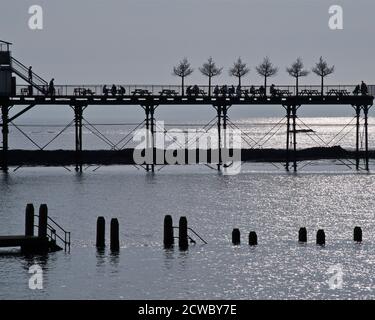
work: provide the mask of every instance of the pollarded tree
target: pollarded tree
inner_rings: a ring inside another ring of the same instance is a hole
[[[324,78],[334,72],[335,68],[334,66],[330,67],[329,67],[327,63],[323,58],[322,55],[319,60],[316,64],[315,67],[312,68],[312,72],[321,77],[321,95],[323,95],[324,82]]]
[[[286,70],[290,76],[294,77],[296,80],[296,95],[298,95],[298,91],[299,79],[301,77],[307,76],[309,73],[309,71],[305,70],[304,67],[303,63],[301,58],[297,58],[297,59],[290,67],[286,68]]]
[[[274,76],[277,74],[278,70],[278,68],[274,66],[268,57],[263,58],[263,62],[259,64],[256,68],[256,70],[259,75],[264,77],[264,85],[265,91],[266,93],[267,85],[267,78],[270,77]]]
[[[233,76],[238,78],[239,84],[237,85],[241,86],[241,78],[247,74],[248,74],[250,70],[245,63],[242,62],[241,57],[239,57],[234,63],[232,68],[230,68],[229,73],[230,76]]]
[[[215,63],[212,58],[213,57],[209,57],[207,61],[199,69],[202,74],[208,77],[209,81],[209,86],[208,91],[210,96],[211,94],[211,78],[219,75],[222,73],[222,68],[217,67]]]
[[[181,77],[182,85],[182,95],[184,95],[184,81],[185,77],[186,77],[193,73],[194,70],[191,67],[186,57],[180,61],[178,65],[173,68],[173,75],[180,77]]]

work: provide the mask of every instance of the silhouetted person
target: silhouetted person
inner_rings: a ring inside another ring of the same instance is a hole
[[[55,94],[54,79],[53,77],[49,83],[49,85],[48,92],[51,96]]]
[[[229,95],[231,96],[235,94],[235,87],[232,85],[228,90]]]
[[[353,93],[354,95],[358,95],[359,94],[361,90],[360,85],[357,85],[354,90]]]
[[[108,95],[108,91],[109,91],[106,85],[104,85],[103,88],[103,93],[106,97]]]
[[[259,91],[260,95],[265,95],[265,88],[262,86],[260,86]]]
[[[255,88],[253,85],[250,87],[250,91],[249,91],[251,95],[255,95],[255,91],[256,93]]]
[[[276,91],[275,86],[273,83],[270,87],[270,92],[271,96],[276,96]]]
[[[33,74],[32,70],[32,66],[29,66],[28,71],[28,77],[30,84],[32,82]]]
[[[228,91],[227,85],[223,85],[221,89],[221,92],[224,97],[227,93]]]
[[[122,86],[120,86],[120,93],[121,95],[125,95],[126,91],[124,87]]]
[[[242,86],[238,85],[236,91],[237,96],[239,96],[240,97],[242,92],[241,91],[241,87]]]
[[[196,97],[197,96],[199,95],[199,88],[196,84],[195,86],[194,84],[193,91]]]
[[[364,82],[363,80],[361,83],[361,93],[362,95],[366,95],[368,94],[368,90],[367,86]]]
[[[190,86],[189,85],[186,89],[186,94],[189,96],[191,96],[192,92],[192,87]]]
[[[111,90],[112,95],[115,96],[117,91],[117,89],[115,85],[113,83]]]
[[[216,85],[213,91],[214,95],[217,96],[219,95],[220,90],[218,85]]]
[[[32,82],[33,77],[32,66],[29,66],[28,71],[28,78],[30,85],[28,87],[28,91],[30,92],[28,92],[30,96],[33,94],[33,88],[31,84]]]

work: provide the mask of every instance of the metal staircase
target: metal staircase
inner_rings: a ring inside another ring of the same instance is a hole
[[[32,71],[29,78],[29,68],[13,57],[11,57],[11,68],[14,73],[31,85],[31,86],[44,94],[46,94],[48,90],[48,82]]]

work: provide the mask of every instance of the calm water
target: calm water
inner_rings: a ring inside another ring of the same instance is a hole
[[[129,167],[103,167],[94,172],[90,167],[81,175],[58,168],[23,168],[6,176],[0,173],[0,234],[21,234],[24,230],[24,210],[26,203],[33,202],[36,207],[41,203],[48,203],[50,215],[72,233],[72,253],[57,252],[46,256],[24,257],[16,249],[2,250],[0,257],[0,299],[82,299],[86,298],[117,299],[271,299],[303,298],[324,299],[349,298],[375,298],[375,238],[374,199],[375,175],[358,173],[343,166],[335,166],[329,161],[321,165],[308,166],[297,175],[284,173],[271,165],[259,164],[245,164],[240,175],[223,176],[204,166],[165,167],[154,175]],[[171,213],[176,225],[180,216],[187,216],[189,225],[207,240],[207,245],[197,244],[184,253],[176,249],[166,252],[162,246],[163,217]],[[100,254],[94,247],[96,219],[100,215],[106,216],[107,225],[112,217],[118,217],[120,225],[121,249],[119,255],[111,255],[109,248]],[[28,268],[36,262],[44,269],[44,290],[30,290]],[[330,267],[341,263],[343,274],[343,288],[334,290],[329,288],[328,281],[332,275],[327,273]],[[364,231],[364,242],[360,245],[351,242],[353,228],[358,224]],[[313,243],[318,228],[325,228],[327,244],[323,249]],[[231,232],[234,227],[241,228],[242,245],[238,247],[231,246]],[[308,245],[297,244],[298,228],[305,225],[308,230]],[[319,126],[320,133],[330,136],[341,128],[332,123]],[[252,230],[257,231],[259,246],[251,248],[247,245],[247,233]]]

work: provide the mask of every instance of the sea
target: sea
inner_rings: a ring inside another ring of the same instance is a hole
[[[8,174],[0,173],[0,235],[24,234],[24,214],[26,204],[33,203],[36,210],[44,203],[48,205],[50,216],[71,233],[71,252],[60,251],[44,255],[23,255],[18,248],[0,248],[0,299],[290,299],[375,299],[375,239],[374,198],[375,178],[372,172],[375,163],[370,161],[370,172],[363,170],[356,171],[349,160],[300,161],[298,173],[286,172],[281,163],[243,163],[240,172],[235,175],[226,175],[205,165],[157,166],[154,174],[133,166],[84,166],[82,173],[76,173],[72,167],[11,167]],[[10,128],[10,149],[35,149],[44,147],[48,150],[74,148],[74,127],[64,127],[71,121],[42,120],[36,119],[15,121]],[[353,115],[346,115],[341,117],[302,117],[297,120],[298,128],[309,130],[298,134],[297,148],[339,145],[344,148],[353,149],[355,144],[355,129]],[[243,131],[243,144],[259,141],[258,146],[264,148],[285,148],[285,118],[274,116],[252,117],[240,116],[230,122]],[[84,149],[107,149],[130,133],[143,119],[137,121],[119,117],[104,120],[99,117],[84,120],[83,137]],[[187,217],[188,224],[207,244],[191,233],[196,243],[190,243],[188,251],[180,251],[176,241],[175,248],[166,250],[163,246],[163,221],[165,215],[171,215],[176,227],[181,216]],[[204,127],[212,118],[196,120],[176,118],[165,121],[166,130],[184,130]],[[120,252],[111,252],[109,245],[109,225],[112,218],[118,218],[120,234]],[[106,249],[96,250],[96,220],[100,215],[106,218]],[[369,117],[369,144],[371,150],[375,143],[375,118]],[[235,246],[230,242],[233,228],[240,228],[242,244]],[[353,243],[353,230],[356,225],[363,230],[363,243]],[[323,228],[326,236],[326,246],[316,246],[316,232]],[[301,227],[307,227],[308,242],[298,243],[298,232]],[[258,246],[248,246],[248,234],[254,230],[258,237]],[[35,269],[43,282],[35,288]],[[363,132],[361,128],[360,143],[363,148]]]

